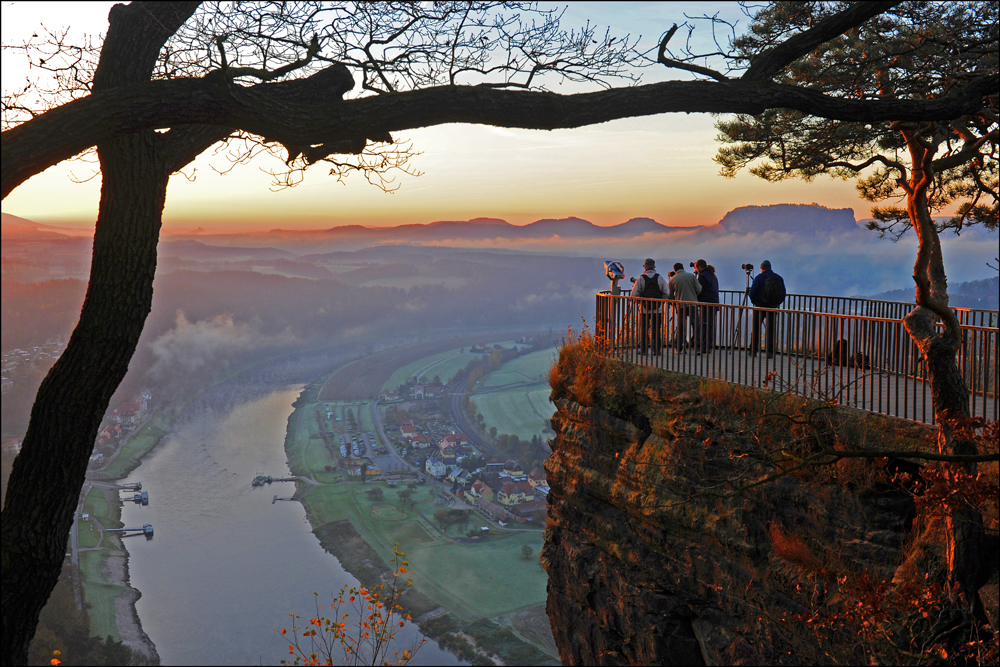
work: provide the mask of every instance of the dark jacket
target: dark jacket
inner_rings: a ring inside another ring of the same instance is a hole
[[[758,274],[755,278],[750,289],[749,298],[753,305],[761,307],[769,307],[760,302],[763,295],[764,284],[768,277],[775,275],[783,282],[781,276],[774,273],[773,270],[765,270]]]
[[[719,292],[717,276],[711,272],[706,271],[698,273],[698,279],[702,287],[702,291],[698,294],[698,301],[704,303],[719,303]]]

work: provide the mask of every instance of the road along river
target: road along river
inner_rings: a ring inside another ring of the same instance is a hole
[[[288,416],[303,385],[285,385],[263,392],[242,393],[236,388],[223,400],[193,403],[184,418],[122,483],[140,481],[149,495],[148,507],[125,503],[122,519],[128,528],[153,523],[155,536],[150,542],[141,537],[126,537],[131,583],[143,595],[136,605],[143,628],[155,645],[163,665],[200,664],[275,664],[287,655],[288,642],[274,631],[291,627],[291,612],[304,616],[306,625],[315,612],[313,590],[319,593],[320,604],[328,604],[332,593],[359,583],[319,546],[299,502],[272,502],[273,496],[288,497],[295,491],[293,483],[277,483],[253,489],[250,482],[256,474],[290,477],[283,446]],[[413,664],[463,664],[431,640],[422,647]],[[407,648],[417,629],[409,622],[400,634]]]

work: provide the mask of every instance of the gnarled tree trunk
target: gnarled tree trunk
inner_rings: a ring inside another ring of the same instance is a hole
[[[957,364],[957,355],[961,345],[961,329],[956,315],[950,307],[940,239],[930,214],[927,192],[935,176],[931,163],[937,146],[926,144],[915,132],[903,130],[911,154],[913,169],[906,185],[908,213],[919,242],[913,277],[916,285],[916,308],[905,317],[905,326],[922,353],[931,387],[932,403],[939,430],[938,445],[940,453],[958,455],[978,453],[975,443],[955,435],[951,420],[967,418],[969,414],[969,392]],[[982,517],[973,508],[963,507],[946,517],[947,546],[946,554],[949,582],[956,589],[964,594],[971,605],[977,605],[979,588],[987,581],[989,571],[983,559],[982,548],[984,537]],[[976,463],[966,463],[967,472],[975,472]],[[944,328],[936,326],[940,320]]]
[[[160,148],[167,136],[148,131],[105,142],[98,147],[103,179],[89,284],[81,316],[65,350],[39,388],[21,451],[13,464],[2,519],[2,609],[3,643],[0,663],[24,664],[40,613],[58,579],[66,553],[67,540],[99,426],[113,394],[125,374],[151,306],[157,243],[167,183],[179,157]],[[94,82],[94,91],[148,81],[161,46],[191,14],[198,3],[138,4],[113,7],[109,17],[109,29]]]

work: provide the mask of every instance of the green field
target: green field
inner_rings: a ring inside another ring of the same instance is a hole
[[[79,521],[77,526],[78,534],[78,542],[79,548],[83,549],[95,547],[100,543],[100,532],[96,525],[96,521],[89,521],[87,522]]]
[[[393,373],[383,387],[383,391],[394,391],[403,383],[425,368],[431,365],[421,376],[427,376],[428,380],[432,379],[435,375],[440,375],[443,382],[447,382],[450,378],[443,375],[437,367],[442,364],[445,360],[457,355],[470,359],[474,356],[468,353],[460,354],[460,347],[451,350],[416,360],[400,368]]]
[[[521,356],[505,363],[497,370],[485,376],[481,383],[481,387],[493,387],[506,385],[514,383],[547,379],[549,370],[558,358],[558,348],[548,348]]]
[[[103,550],[80,552],[79,561],[82,574],[86,600],[90,607],[91,631],[92,636],[105,637],[110,635],[117,641],[121,640],[116,626],[114,605],[118,596],[126,591],[123,587],[106,583],[100,573],[100,565],[106,551]],[[123,557],[115,554],[109,557]]]
[[[546,575],[537,558],[542,545],[542,531],[513,532],[499,531],[495,528],[491,539],[458,544],[444,537],[431,517],[438,508],[422,486],[413,495],[414,510],[405,509],[406,519],[381,519],[372,516],[372,507],[388,503],[399,507],[399,501],[394,490],[382,485],[385,495],[382,500],[372,500],[363,492],[375,485],[346,484],[315,488],[303,497],[312,525],[321,525],[346,518],[388,564],[392,556],[392,548],[396,543],[406,553],[415,587],[433,601],[467,620],[490,618],[532,605],[543,604],[546,598]],[[447,534],[454,538],[464,537],[464,531],[485,523],[473,514],[467,528],[450,527]],[[522,558],[521,546],[528,543],[535,555],[529,559]]]
[[[551,390],[547,384],[540,383],[527,386],[474,395],[472,399],[476,405],[478,413],[482,413],[487,430],[490,426],[496,426],[498,433],[517,435],[520,440],[529,440],[535,435],[543,436],[545,429],[545,420],[550,418],[556,409],[548,399]]]
[[[323,473],[325,466],[330,465],[336,467],[337,463],[326,446],[323,439],[311,437],[321,431],[316,418],[318,414],[324,430],[335,430],[327,425],[325,404],[310,403],[295,409],[289,417],[285,446],[289,468],[295,475],[307,475],[313,473]],[[307,394],[316,394],[318,388],[305,390]]]
[[[469,361],[482,358],[482,353],[472,353],[468,351],[470,346],[466,346],[419,359],[397,370],[384,385],[383,391],[394,391],[404,382],[420,372],[420,379],[432,380],[435,376],[439,376],[442,382],[446,383],[460,370],[465,368]],[[490,346],[498,344],[505,348],[516,346],[513,340],[486,343]]]

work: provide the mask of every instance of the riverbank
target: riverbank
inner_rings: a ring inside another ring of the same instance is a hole
[[[117,597],[114,604],[115,620],[121,642],[150,660],[150,664],[160,664],[160,659],[153,642],[144,631],[135,604],[141,597],[141,592],[130,585],[127,553],[107,555],[103,560],[101,571],[111,585],[118,585],[125,588],[125,592]]]
[[[145,423],[130,434],[114,457],[104,468],[89,472],[82,512],[91,515],[90,523],[77,521],[81,537],[80,565],[83,575],[80,582],[83,595],[90,609],[92,636],[110,637],[132,648],[144,664],[160,664],[160,657],[155,644],[145,631],[136,606],[143,593],[131,585],[129,562],[130,554],[120,534],[105,532],[106,528],[121,528],[122,502],[114,485],[135,471],[185,419],[195,406],[206,402],[213,406],[238,402],[250,394],[285,383],[286,379],[265,371],[276,361],[287,366],[286,358],[304,354],[298,352],[250,362],[214,378],[171,401],[166,401],[155,409]],[[252,377],[235,385],[232,380],[249,373]],[[323,357],[323,350],[314,350],[310,353]],[[341,357],[351,352],[340,351]]]
[[[299,481],[296,496],[306,510],[306,518],[321,546],[365,586],[375,586],[391,576],[390,562],[395,544],[406,553],[413,585],[400,601],[424,634],[461,659],[476,664],[558,664],[558,655],[539,622],[544,616],[545,575],[536,558],[524,557],[524,546],[539,554],[542,540],[541,531],[510,531],[494,528],[489,538],[470,538],[456,527],[438,526],[430,520],[440,508],[434,486],[416,485],[405,503],[385,482],[371,481],[366,483],[347,481],[334,484],[306,485]],[[286,428],[285,452],[293,473],[302,476],[318,473],[328,467],[337,470],[338,461],[329,447],[324,445],[318,427],[336,443],[337,432],[347,429],[345,422],[325,420],[330,402],[320,395],[331,373],[323,373],[307,385],[298,397]],[[376,511],[375,507],[387,503],[402,507],[390,518]],[[469,523],[479,526],[479,517],[463,506],[469,513]]]

